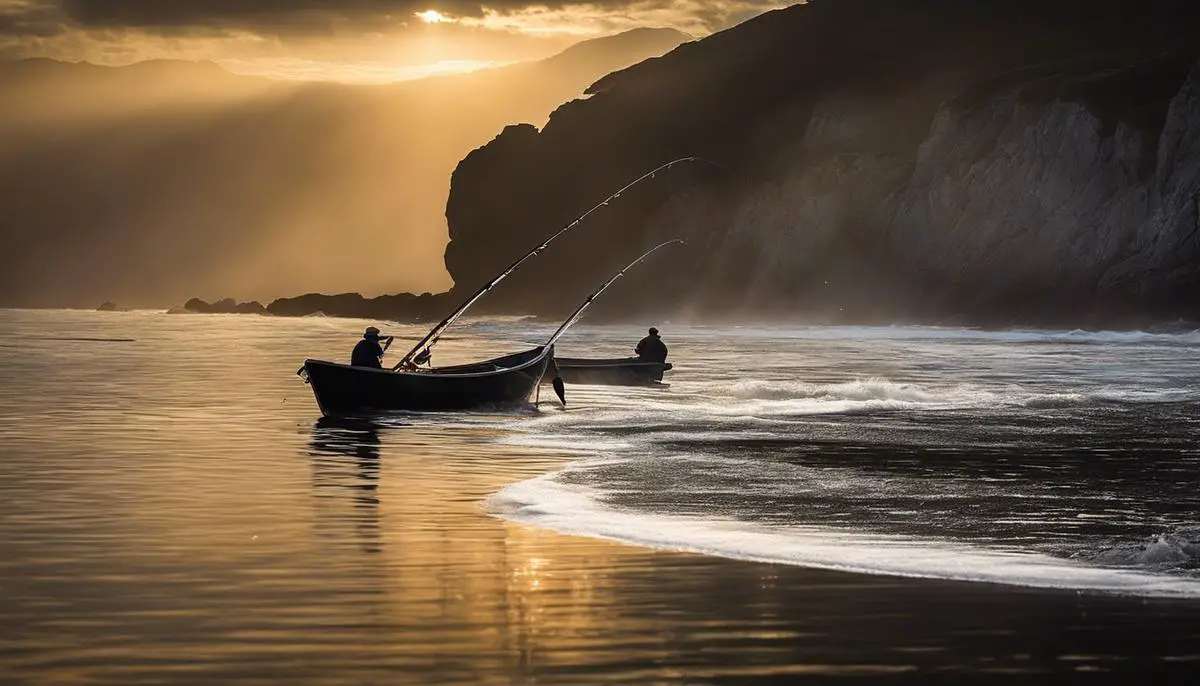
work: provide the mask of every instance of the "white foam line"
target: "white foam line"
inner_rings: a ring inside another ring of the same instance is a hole
[[[602,504],[593,488],[560,484],[551,474],[508,486],[487,500],[488,511],[500,517],[569,534],[604,539],[659,549],[681,551],[757,562],[776,563],[829,570],[904,577],[994,583],[1037,588],[1064,589],[1142,596],[1200,598],[1200,580],[1136,571],[1096,567],[1039,554],[996,551],[967,545],[808,527],[769,527],[731,520],[700,519],[683,516],[624,512]]]

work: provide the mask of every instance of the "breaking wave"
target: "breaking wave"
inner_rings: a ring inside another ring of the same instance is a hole
[[[1131,595],[1200,598],[1200,580],[1130,569],[1114,569],[1036,553],[988,549],[964,544],[874,533],[863,533],[802,526],[770,526],[733,520],[623,511],[604,504],[602,492],[586,487],[560,483],[554,474],[510,485],[489,499],[486,506],[495,515],[568,534],[589,536],[654,548],[830,570],[918,578],[997,583],[1029,587],[1084,590]],[[1174,552],[1178,545],[1161,544]]]
[[[1159,534],[1139,543],[1116,542],[1102,547],[1097,551],[1077,552],[1071,556],[1076,559],[1082,559],[1094,564],[1112,567],[1125,567],[1166,571],[1194,570],[1200,568],[1200,529],[1186,528]]]

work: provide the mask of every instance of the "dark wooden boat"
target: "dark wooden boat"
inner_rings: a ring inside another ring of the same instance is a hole
[[[365,368],[311,359],[305,361],[301,373],[311,387],[322,414],[326,416],[366,415],[390,411],[441,411],[515,407],[525,405],[545,374],[553,356],[552,347],[545,346],[476,363],[408,371]]]
[[[561,379],[567,384],[588,385],[647,386],[662,385],[663,372],[672,369],[672,364],[644,361],[635,357],[628,358],[594,359],[557,357],[555,359]]]

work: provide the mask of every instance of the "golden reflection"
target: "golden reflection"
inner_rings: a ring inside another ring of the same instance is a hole
[[[315,425],[310,443],[313,468],[314,514],[318,536],[339,537],[349,528],[360,542],[361,550],[368,553],[379,553],[381,548],[378,484],[380,472],[380,439],[377,426],[371,422],[341,422],[322,420]]]
[[[491,517],[483,505],[487,497],[507,484],[553,470],[562,464],[566,456],[520,452],[496,444],[497,431],[483,427],[423,426],[418,422],[405,425],[384,424],[377,429],[379,444],[350,438],[355,429],[315,427],[313,443],[322,450],[360,458],[359,449],[372,456],[377,449],[380,472],[378,491],[379,550],[385,572],[380,591],[389,618],[381,621],[409,626],[449,624],[465,628],[438,639],[440,650],[469,652],[499,671],[532,668],[542,650],[552,651],[556,661],[582,659],[594,635],[612,630],[624,603],[617,597],[619,571],[654,553],[603,541],[569,537]],[[330,510],[331,516],[343,516],[345,507]],[[361,532],[350,532],[343,525],[342,534],[359,536]],[[406,637],[421,644],[421,635]],[[314,488],[327,488],[314,480]]]

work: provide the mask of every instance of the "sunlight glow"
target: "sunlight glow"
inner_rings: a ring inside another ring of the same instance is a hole
[[[413,14],[425,23],[433,24],[453,21],[450,18],[435,10],[427,10]]]
[[[509,60],[440,60],[423,64],[391,64],[375,62],[334,62],[306,60],[295,58],[276,58],[272,59],[220,60],[218,64],[235,74],[266,76],[273,79],[289,81],[325,81],[352,84],[384,84],[436,76],[471,73],[475,71],[500,67],[516,62]]]

